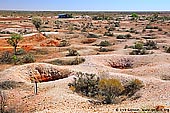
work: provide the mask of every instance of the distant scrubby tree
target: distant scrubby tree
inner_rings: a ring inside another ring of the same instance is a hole
[[[14,53],[16,56],[17,47],[20,40],[22,40],[22,36],[19,34],[13,34],[10,36],[12,37],[7,40],[8,44],[9,44],[14,47]]]
[[[39,31],[40,27],[41,27],[42,21],[40,18],[34,18],[33,17],[32,22],[38,31]]]
[[[137,18],[138,16],[138,14],[134,13],[132,13],[131,16]]]

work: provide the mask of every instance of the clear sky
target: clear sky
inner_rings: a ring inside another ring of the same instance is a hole
[[[161,11],[170,11],[170,0],[0,0],[0,10],[89,10],[99,10],[120,11],[124,10],[125,11],[133,10],[131,11],[144,11],[142,10],[149,11],[156,11],[154,10]]]

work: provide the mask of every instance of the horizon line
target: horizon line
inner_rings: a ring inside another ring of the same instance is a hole
[[[57,11],[59,12],[62,11],[70,12],[68,11],[72,12],[76,11],[74,12],[170,12],[170,10],[34,10],[22,9],[0,9],[0,11],[36,11],[34,12],[39,11],[41,12],[42,11],[42,12],[45,11],[43,12],[48,11],[52,11],[50,12]]]

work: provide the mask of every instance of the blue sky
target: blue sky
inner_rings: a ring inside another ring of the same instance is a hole
[[[128,10],[137,11],[144,11],[142,10],[149,11],[157,10],[158,11],[163,10],[170,11],[170,0],[0,0],[0,10],[104,10],[123,11],[121,10],[130,11]]]

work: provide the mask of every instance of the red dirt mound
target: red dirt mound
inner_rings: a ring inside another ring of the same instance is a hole
[[[48,47],[50,46],[51,47],[55,47],[59,46],[60,42],[57,40],[52,39],[48,39],[44,41],[39,45],[43,47],[45,46]]]
[[[29,43],[33,45],[38,45],[36,44],[46,39],[46,37],[41,34],[36,34],[32,36],[24,37],[24,39],[20,42],[23,44],[27,43],[28,44]]]

